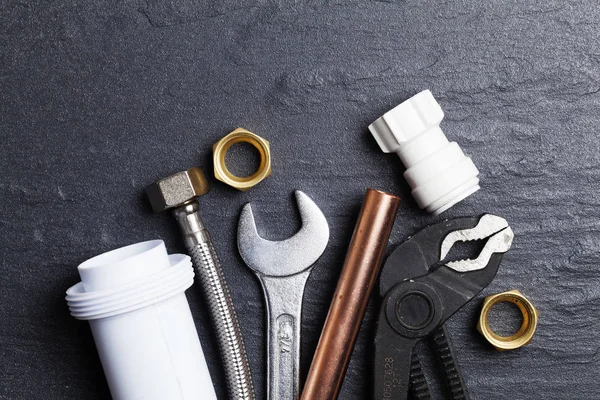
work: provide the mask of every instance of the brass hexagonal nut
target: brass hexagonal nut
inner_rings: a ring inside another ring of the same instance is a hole
[[[253,133],[242,128],[237,128],[214,144],[213,149],[214,174],[216,179],[229,185],[241,191],[245,191],[261,182],[271,174],[271,166],[270,143],[265,139]],[[228,150],[236,143],[247,143],[252,145],[258,150],[260,157],[260,163],[256,172],[246,177],[239,177],[231,173],[228,169],[225,163],[225,156]]]
[[[516,349],[531,343],[534,334],[536,329],[539,317],[539,312],[527,298],[518,289],[487,296],[484,300],[477,327],[477,329],[486,339],[495,348],[500,351]],[[488,316],[492,307],[501,302],[509,302],[514,304],[518,307],[522,314],[523,320],[522,325],[516,333],[510,336],[502,336],[495,333],[490,327],[488,321]]]
[[[182,205],[194,199],[207,193],[210,189],[208,182],[201,168],[195,167],[186,171],[182,171],[162,179],[151,185],[146,188],[146,192],[154,211],[159,212],[164,210]]]

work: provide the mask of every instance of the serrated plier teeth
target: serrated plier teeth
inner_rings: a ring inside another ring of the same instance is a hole
[[[510,249],[514,236],[513,232],[504,218],[489,214],[484,214],[474,228],[464,229],[451,232],[445,237],[441,245],[440,262],[446,257],[455,243],[487,239],[487,242],[477,258],[452,261],[445,264],[448,267],[458,272],[466,272],[479,270],[485,268],[493,254],[498,253],[505,253]]]

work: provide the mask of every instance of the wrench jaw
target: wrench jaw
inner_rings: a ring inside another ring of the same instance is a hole
[[[239,220],[238,233],[238,250],[244,261],[255,273],[270,276],[286,276],[299,273],[309,268],[318,260],[326,248],[329,238],[329,227],[326,219],[319,207],[305,194],[297,189],[295,194],[302,223],[302,227],[296,234],[289,238],[281,241],[272,241],[262,238],[258,233],[252,208],[250,202],[243,207]]]

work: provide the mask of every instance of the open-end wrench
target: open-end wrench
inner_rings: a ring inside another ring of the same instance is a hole
[[[262,285],[267,307],[268,339],[267,399],[272,400],[295,400],[299,392],[299,376],[301,309],[305,284],[314,264],[324,251],[329,239],[329,228],[325,217],[319,208],[307,195],[300,191],[295,192],[303,227],[293,236],[283,241],[271,241],[261,238],[258,234],[250,203],[246,204],[241,213],[238,230],[238,246],[239,252],[244,261],[257,275]]]

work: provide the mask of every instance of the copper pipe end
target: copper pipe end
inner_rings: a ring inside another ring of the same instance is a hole
[[[300,400],[333,400],[337,398],[366,308],[379,271],[382,259],[396,216],[400,201],[399,197],[373,189],[368,188],[350,244],[341,274]]]

